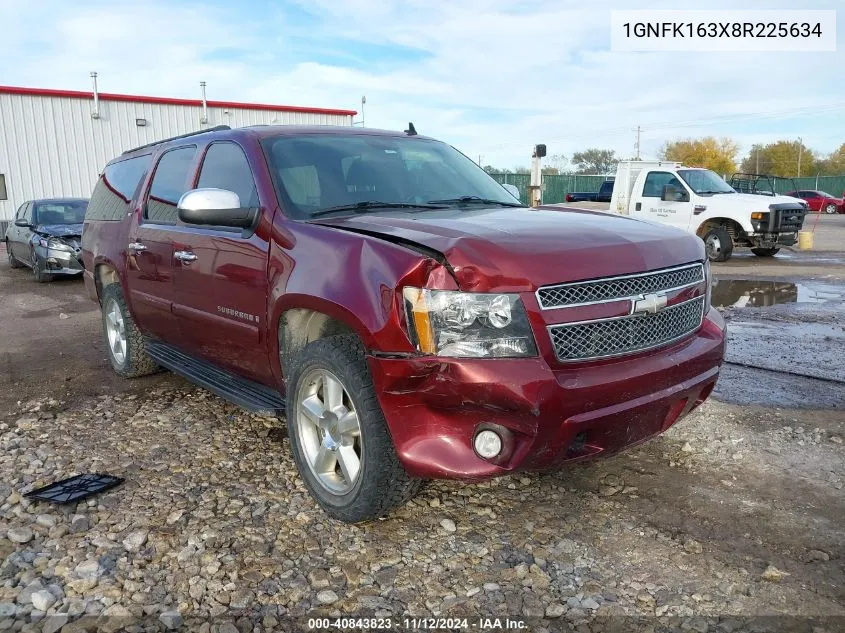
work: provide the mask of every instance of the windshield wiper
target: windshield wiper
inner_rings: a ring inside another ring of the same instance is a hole
[[[351,211],[355,213],[363,213],[369,210],[379,208],[396,208],[419,209],[440,209],[447,208],[442,205],[427,203],[418,204],[414,203],[385,202],[377,201],[363,201],[357,203],[345,205],[340,205],[317,210],[310,215],[311,218],[317,217],[333,213],[347,211]]]
[[[711,194],[724,194],[737,193],[734,191],[723,191],[725,190],[717,191],[704,190],[702,191],[696,191],[696,193],[700,195]]]
[[[428,203],[439,204],[481,204],[496,205],[508,207],[524,207],[524,205],[516,202],[512,203],[498,200],[482,198],[478,196],[463,196],[455,198],[434,200],[429,200]]]

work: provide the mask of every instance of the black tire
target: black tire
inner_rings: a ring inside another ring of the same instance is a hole
[[[53,275],[43,272],[37,253],[33,250],[31,258],[31,262],[33,277],[36,283],[43,283],[53,281]]]
[[[751,251],[754,255],[761,257],[771,257],[779,252],[780,248],[776,247],[770,248],[752,248]]]
[[[733,242],[729,233],[723,227],[713,227],[704,236],[705,248],[708,259],[714,262],[722,262],[726,261],[731,257],[733,249]]]
[[[299,472],[312,496],[325,512],[334,518],[349,523],[372,520],[383,516],[413,498],[425,484],[424,480],[411,478],[400,463],[382,411],[377,399],[362,344],[355,335],[337,335],[324,338],[308,344],[293,360],[290,378],[287,383],[287,424],[293,456]],[[340,380],[357,412],[360,426],[361,448],[360,473],[350,491],[342,495],[334,494],[320,483],[307,462],[303,451],[298,425],[296,421],[299,384],[304,375],[316,369],[327,370]]]
[[[109,360],[115,372],[122,377],[133,378],[145,376],[156,372],[161,368],[146,354],[145,339],[137,327],[126,304],[120,284],[114,283],[103,288],[101,299],[101,319],[103,327],[103,334]],[[119,362],[114,355],[107,335],[106,315],[112,304],[116,304],[123,317],[126,343],[126,352],[123,361]]]
[[[837,213],[837,209],[836,205],[832,204],[829,204],[825,206],[824,211],[826,214],[835,214]]]
[[[5,243],[9,265],[12,269],[19,269],[25,266],[20,262],[13,256],[9,242],[8,243],[8,239]]]

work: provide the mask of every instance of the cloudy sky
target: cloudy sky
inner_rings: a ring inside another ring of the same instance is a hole
[[[501,167],[527,163],[533,143],[546,142],[550,153],[568,153],[591,146],[612,148],[626,157],[633,153],[636,126],[642,126],[642,154],[653,157],[666,139],[705,135],[729,135],[747,149],[752,143],[799,137],[823,154],[845,143],[845,10],[840,0],[746,0],[741,8],[840,9],[836,53],[638,53],[610,52],[610,8],[734,8],[737,3],[702,0],[657,2],[616,0],[281,0],[122,2],[118,0],[0,0],[0,84],[88,90],[90,70],[98,70],[102,91],[198,98],[200,80],[207,81],[209,98],[360,109],[360,96],[367,95],[366,126],[404,129],[410,119],[420,132],[446,140],[471,156]]]

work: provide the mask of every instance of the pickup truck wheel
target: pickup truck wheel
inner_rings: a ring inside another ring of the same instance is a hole
[[[751,251],[754,255],[761,257],[770,257],[774,255],[779,252],[780,248],[774,247],[772,248],[752,248]]]
[[[726,230],[720,227],[713,227],[704,236],[706,254],[710,261],[719,262],[727,261],[731,256],[733,248],[732,238]]]
[[[101,310],[104,336],[110,362],[115,372],[124,377],[133,378],[155,373],[159,368],[152,359],[147,355],[143,336],[136,326],[125,302],[120,284],[114,283],[105,287],[102,294]]]
[[[11,251],[11,248],[8,240],[5,242],[9,264],[11,268],[21,268],[25,265],[21,263],[14,257]]]
[[[836,205],[832,204],[828,204],[824,209],[826,214],[836,214],[837,210]]]
[[[297,467],[310,493],[321,507],[332,517],[350,523],[374,519],[383,516],[416,495],[425,481],[409,477],[399,461],[381,409],[376,396],[362,345],[355,335],[337,335],[318,340],[307,345],[294,361],[288,385],[287,418],[292,450]]]

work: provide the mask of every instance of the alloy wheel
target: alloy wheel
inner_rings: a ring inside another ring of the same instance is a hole
[[[127,343],[124,318],[119,306],[116,301],[112,300],[107,304],[105,317],[106,333],[111,354],[118,365],[122,365],[125,362],[127,350]]]
[[[328,370],[315,368],[302,377],[296,397],[297,406],[296,423],[301,449],[311,471],[322,487],[335,495],[345,495],[353,489],[360,475],[363,457],[360,424],[357,412],[348,392],[338,377]]]

